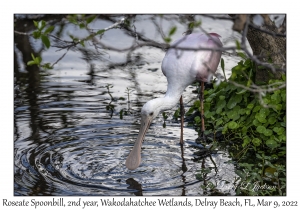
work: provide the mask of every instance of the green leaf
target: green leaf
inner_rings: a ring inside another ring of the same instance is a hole
[[[275,117],[271,117],[268,119],[268,123],[272,125],[273,124],[276,122],[276,118]]]
[[[263,159],[263,157],[257,153],[256,152],[256,157],[260,159]]]
[[[188,25],[189,30],[190,29],[193,29],[195,24],[193,23],[195,22],[190,22]]]
[[[221,58],[221,66],[225,80],[226,82],[227,80],[225,72],[225,67],[224,60],[225,59]]]
[[[204,113],[205,117],[206,118],[210,118],[216,113],[214,112],[207,111]]]
[[[245,136],[243,140],[242,148],[243,146],[243,148],[248,145],[251,141],[249,137],[247,136]]]
[[[224,100],[225,98],[225,96],[219,96],[220,101],[221,100]]]
[[[205,100],[205,101],[209,103],[212,101],[212,98],[210,97]]]
[[[50,63],[46,63],[42,65],[42,68],[47,69],[53,69],[53,68]]]
[[[260,110],[261,108],[261,106],[257,105],[253,110],[253,112],[256,112]]]
[[[279,132],[279,128],[278,127],[274,127],[273,130],[274,132],[278,133]]]
[[[278,128],[279,127],[274,127],[273,130],[275,132],[279,135],[283,134],[285,131],[286,130],[282,127]]]
[[[248,130],[248,129],[245,125],[244,128],[243,126],[241,130],[243,135],[243,136],[247,134]]]
[[[248,109],[252,109],[254,106],[255,105],[251,103],[250,102],[247,106]]]
[[[260,133],[264,133],[266,130],[267,129],[263,126],[261,125],[257,127],[256,131]]]
[[[204,110],[210,110],[211,104],[212,103],[204,103]],[[199,111],[201,111],[200,108],[199,106]]]
[[[279,104],[275,105],[276,110],[280,111],[282,108],[282,104]]]
[[[279,104],[281,102],[281,98],[280,94],[273,94],[271,97],[271,101],[272,101],[277,104]]]
[[[262,123],[266,123],[268,121],[264,118],[266,118],[266,115],[263,113],[257,113],[255,116],[255,117],[258,121]]]
[[[169,36],[173,35],[176,31],[177,29],[177,27],[175,26],[171,28],[169,32]]]
[[[35,57],[33,53],[31,53],[31,56],[34,61],[35,59]]]
[[[240,103],[242,99],[242,96],[240,95],[236,95],[232,96],[229,100],[227,104],[227,108],[231,109],[237,105],[237,103]]]
[[[33,19],[34,25],[37,29],[38,27],[38,22],[34,20]]]
[[[41,32],[42,31],[46,24],[47,23],[43,20],[42,20],[41,21],[40,20],[38,24],[38,28]]]
[[[164,41],[167,43],[171,42],[171,38],[170,37],[166,37],[165,36]]]
[[[240,115],[244,115],[246,111],[246,109],[240,108],[238,111],[238,112]]]
[[[227,124],[225,124],[222,131],[222,134],[226,134],[226,133],[228,129]]]
[[[270,139],[266,141],[266,145],[272,149],[278,147],[279,146],[277,142],[273,140]]]
[[[225,59],[221,58],[221,67],[224,73],[225,70],[224,69],[224,60]]]
[[[106,30],[102,29],[96,32],[98,33],[95,34],[99,35],[103,34],[105,31]]]
[[[85,28],[85,24],[84,23],[80,23],[79,25],[80,29],[81,29]]]
[[[266,123],[268,121],[264,118],[258,118],[258,121],[262,123]]]
[[[239,125],[235,122],[232,121],[228,123],[228,128],[232,129],[236,129],[238,126]]]
[[[35,64],[40,65],[40,64],[42,60],[42,58],[38,56],[34,58],[34,60]]]
[[[237,55],[238,55],[242,58],[246,60],[249,58],[244,54],[240,52],[238,52]]]
[[[199,27],[202,23],[202,21],[200,20],[196,22],[195,21],[194,27]]]
[[[197,115],[194,119],[196,123],[199,123],[201,120],[202,119],[198,116]]]
[[[35,39],[39,39],[41,35],[41,32],[39,31],[35,31],[33,32],[33,36]]]
[[[265,116],[269,115],[270,111],[269,108],[266,108],[262,107],[259,112],[260,113],[265,115]]]
[[[240,118],[240,116],[238,112],[234,110],[230,110],[232,111],[228,111],[227,114],[228,118],[234,120],[236,120]]]
[[[194,107],[192,107],[186,112],[186,116],[187,116],[191,115],[194,111],[195,110]]]
[[[86,19],[86,23],[88,24],[92,22],[96,17],[96,15],[93,15],[91,16]]]
[[[271,136],[273,133],[273,131],[269,129],[266,129],[263,134],[266,136]]]
[[[84,40],[81,40],[80,43],[83,47],[85,47]]]
[[[48,48],[50,47],[50,42],[48,37],[44,35],[41,35],[41,38],[44,45]]]
[[[44,34],[44,35],[48,35],[47,34],[52,32],[53,31],[55,27],[53,26],[48,27],[45,31]]]
[[[254,120],[253,121],[253,125],[257,126],[257,127],[261,125],[261,123],[256,119]]]
[[[240,109],[240,106],[238,105],[234,107],[233,110],[234,111],[238,113]]]
[[[219,107],[216,111],[217,114],[220,114],[222,112],[222,108]]]
[[[77,16],[75,15],[69,15],[68,18],[68,20],[72,23],[76,25],[78,25],[77,18]]]
[[[253,145],[257,147],[258,146],[261,144],[261,140],[257,138],[256,138],[252,139],[252,141]]]
[[[226,101],[224,100],[219,100],[217,104],[218,110],[220,108],[221,109],[225,107],[226,105]]]
[[[270,100],[266,98],[263,98],[263,103],[265,104],[269,104]]]
[[[200,107],[200,100],[196,100],[194,103],[195,108],[196,107]]]
[[[240,44],[238,40],[236,40],[236,46],[239,51],[241,48]]]
[[[35,65],[37,63],[34,61],[28,61],[27,64],[28,66]]]
[[[218,126],[222,124],[223,122],[223,120],[221,119],[219,119],[216,124],[216,126]]]

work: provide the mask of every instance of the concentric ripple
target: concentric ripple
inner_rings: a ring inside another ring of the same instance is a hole
[[[57,131],[46,139],[40,145],[32,144],[33,147],[29,150],[17,151],[15,155],[16,168],[23,172],[17,171],[15,179],[17,184],[23,187],[18,189],[16,193],[21,195],[30,189],[33,195],[135,195],[198,195],[201,183],[195,177],[196,171],[201,168],[202,162],[198,163],[193,161],[194,157],[193,141],[188,139],[188,135],[184,146],[181,148],[178,142],[177,134],[172,136],[172,131],[177,132],[179,127],[169,127],[167,135],[165,129],[154,129],[158,126],[154,124],[144,142],[142,152],[142,163],[140,167],[133,171],[128,170],[125,166],[125,160],[136,138],[136,134],[124,134],[122,132],[128,125],[110,127],[110,129],[103,130],[103,125],[98,125],[77,127],[76,129],[62,129]],[[186,133],[192,138],[195,134],[192,129],[186,129]],[[106,132],[113,132],[115,135],[108,136]],[[53,142],[52,145],[45,142]],[[156,135],[152,134],[156,130]]]

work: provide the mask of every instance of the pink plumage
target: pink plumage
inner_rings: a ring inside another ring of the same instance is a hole
[[[141,162],[141,146],[146,133],[153,119],[162,111],[172,109],[178,102],[185,88],[189,85],[196,81],[207,82],[212,74],[216,72],[221,56],[220,48],[222,45],[218,34],[214,33],[206,34],[195,33],[183,37],[173,43],[167,52],[162,62],[162,72],[167,77],[168,85],[166,95],[162,98],[158,98],[148,101],[143,107],[141,113],[141,127],[133,148],[126,160],[126,167],[131,170],[137,169]],[[202,50],[198,49],[205,48]]]

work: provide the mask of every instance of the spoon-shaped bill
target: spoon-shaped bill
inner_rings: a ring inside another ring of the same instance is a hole
[[[151,123],[152,119],[148,116],[146,116],[142,115],[141,121],[141,125],[137,139],[135,142],[134,146],[128,157],[127,157],[125,165],[129,170],[133,170],[137,168],[140,165],[141,161],[141,148],[143,140],[148,129]]]

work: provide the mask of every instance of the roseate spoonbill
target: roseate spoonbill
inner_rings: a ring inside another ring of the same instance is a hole
[[[168,83],[166,95],[162,98],[158,98],[148,101],[143,107],[141,111],[141,124],[138,136],[133,148],[126,160],[126,166],[130,171],[135,169],[141,164],[141,146],[146,133],[153,119],[162,111],[172,109],[180,99],[181,105],[181,127],[183,124],[183,118],[182,93],[186,87],[196,81],[201,82],[201,103],[202,107],[201,113],[202,117],[202,131],[204,131],[203,106],[203,100],[204,82],[207,82],[212,74],[216,72],[221,56],[221,51],[215,49],[220,49],[222,45],[218,34],[214,33],[206,34],[195,33],[187,35],[176,41],[172,44],[170,49],[167,51],[162,63],[162,72],[167,78]],[[182,127],[181,128],[181,134],[180,143],[183,144],[183,136]],[[190,49],[197,49],[201,48],[212,49],[210,50],[187,50]]]

